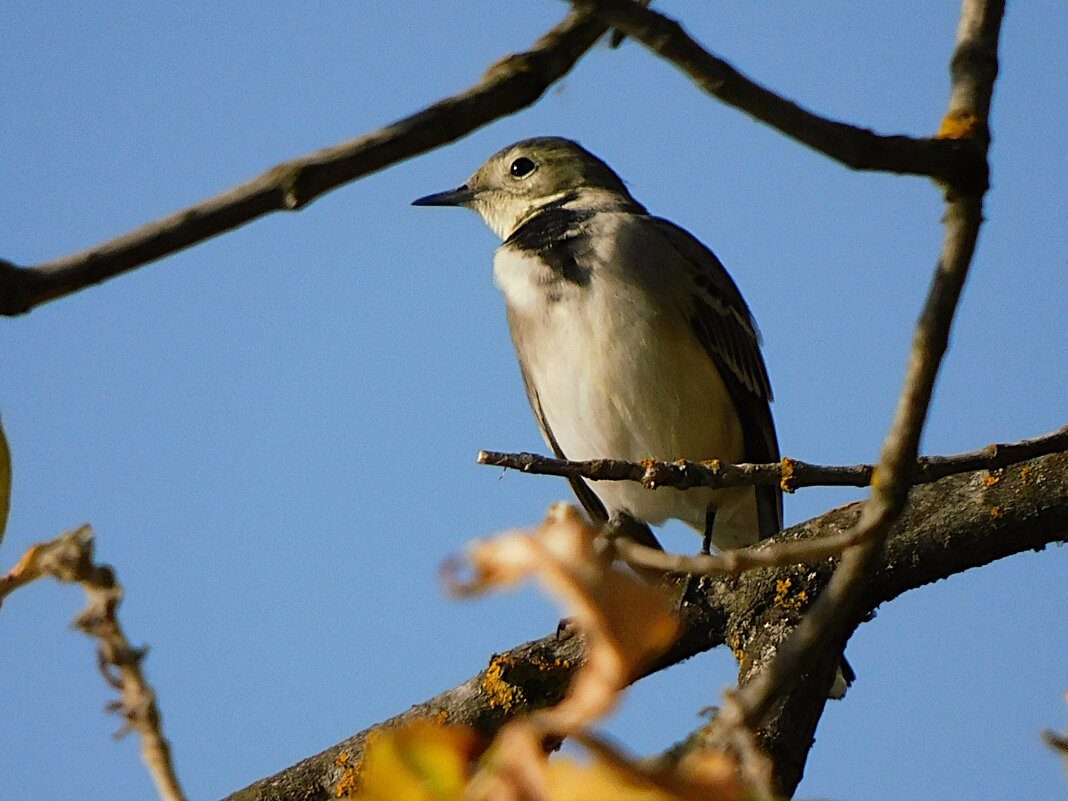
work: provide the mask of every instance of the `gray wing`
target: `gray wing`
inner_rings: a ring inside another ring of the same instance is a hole
[[[692,269],[692,278],[701,291],[690,321],[698,340],[713,360],[730,394],[732,402],[741,422],[745,445],[744,460],[755,463],[779,461],[780,455],[770,406],[772,390],[760,349],[760,335],[754,320],[739,290],[717,257],[691,234],[669,221],[659,218],[647,218]],[[782,529],[782,492],[779,486],[764,485],[756,487],[761,538],[770,536]]]

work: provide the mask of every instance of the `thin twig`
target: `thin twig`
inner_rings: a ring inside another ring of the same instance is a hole
[[[856,544],[862,537],[855,529],[823,538],[770,543],[765,541],[746,548],[726,551],[718,555],[705,554],[683,555],[653,548],[622,537],[613,540],[613,546],[617,557],[634,568],[646,568],[665,572],[712,576],[736,576],[749,570],[818,562],[825,559],[840,556],[845,549]]]
[[[75,622],[76,627],[98,640],[98,659],[101,672],[108,683],[120,692],[120,699],[108,707],[121,714],[129,728],[138,732],[142,741],[142,757],[163,801],[185,801],[174,767],[169,744],[162,732],[161,718],[154,691],[145,679],[140,666],[147,649],[131,646],[116,616],[124,592],[110,566],[93,562],[93,532],[89,526],[82,526],[52,541],[35,545],[29,549],[14,569],[0,579],[0,601],[17,588],[48,575],[64,583],[81,583],[90,601]]]
[[[725,61],[711,54],[687,34],[678,22],[630,0],[570,0],[575,7],[594,12],[608,24],[641,42],[651,50],[675,65],[705,91],[800,142],[854,169],[929,176],[958,185],[969,183],[972,191],[981,193],[986,187],[987,176],[985,154],[971,142],[939,138],[916,138],[903,135],[883,136],[863,128],[826,118],[807,110],[749,79]]]
[[[0,259],[0,315],[20,315],[47,301],[62,297],[240,226],[273,211],[297,211],[316,198],[351,181],[456,140],[493,121],[533,104],[552,84],[559,80],[608,28],[588,12],[572,11],[563,21],[538,40],[529,51],[507,57],[490,68],[479,83],[473,87],[370,134],[282,164],[252,180],[201,203],[85,251],[31,267],[20,267]]]
[[[786,492],[809,486],[843,486],[862,487],[870,485],[875,465],[833,466],[817,465],[790,458],[774,463],[761,464],[681,461],[668,463],[649,459],[640,463],[608,459],[572,461],[523,452],[509,453],[481,450],[477,457],[477,463],[517,470],[527,473],[612,481],[635,481],[650,489],[665,487],[684,489],[695,487],[721,488],[734,486],[780,484]],[[919,457],[909,484],[915,485],[933,482],[948,475],[985,469],[993,474],[1012,464],[1049,453],[1068,450],[1068,425],[1058,430],[1038,437],[1009,444],[993,444],[979,450],[952,455]]]

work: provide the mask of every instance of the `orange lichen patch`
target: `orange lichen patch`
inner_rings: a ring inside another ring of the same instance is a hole
[[[440,725],[446,725],[449,717],[449,713],[448,710],[442,709],[437,712],[434,718],[435,722]]]
[[[978,128],[979,117],[969,110],[957,110],[949,113],[943,120],[936,138],[941,139],[957,140],[970,138],[974,136]]]
[[[567,681],[572,671],[571,660],[560,658],[550,660],[534,657],[519,661],[509,654],[493,656],[481,685],[483,691],[488,695],[490,706],[511,712],[529,706],[540,707],[553,703],[561,698],[566,689]],[[536,690],[532,694],[527,690]]]
[[[658,460],[647,458],[639,461],[639,463],[646,471],[641,480],[642,486],[647,489],[657,489],[659,485],[659,477],[662,473],[661,464]]]
[[[491,707],[510,711],[520,704],[526,704],[527,700],[522,689],[508,682],[504,677],[506,670],[511,666],[515,664],[515,660],[506,654],[493,656],[481,685],[482,689],[488,696]]]
[[[335,789],[335,793],[336,797],[341,798],[349,795],[357,789],[358,785],[358,771],[351,767],[344,772]]]
[[[992,517],[997,518],[1001,518],[1003,515],[1003,511],[1001,505],[996,505],[991,508],[991,513]]]
[[[1020,469],[1020,478],[1022,486],[1029,486],[1034,484],[1037,477],[1035,471],[1032,467],[1025,466]]]
[[[792,580],[788,578],[786,579],[780,579],[776,581],[776,595],[774,600],[777,605],[784,600],[788,593],[789,589],[792,584]]]
[[[783,607],[799,611],[805,607],[809,601],[807,594],[804,590],[800,590],[793,598],[786,598],[780,603]]]
[[[732,635],[727,639],[726,643],[737,661],[740,663],[744,660],[744,650],[742,646],[741,638],[736,635]]]
[[[787,457],[781,460],[781,473],[780,486],[783,491],[787,493],[792,493],[797,489],[793,482],[795,477],[795,472],[797,464],[796,460]]]
[[[983,482],[984,486],[989,488],[994,486],[1000,482],[1002,477],[999,473],[995,474],[991,474],[984,477]]]
[[[351,794],[357,789],[359,782],[359,776],[362,759],[358,762],[353,763],[350,753],[342,752],[335,760],[334,765],[344,769],[335,787],[335,796],[340,798]],[[364,747],[365,754],[367,745],[377,732],[370,732]]]
[[[722,463],[720,459],[712,459],[710,460],[704,460],[699,463],[712,471],[715,472],[721,471]]]
[[[790,595],[790,589],[792,585],[792,580],[788,578],[776,581],[776,594],[773,602],[778,606],[789,609],[800,610],[809,603],[809,598],[806,591],[802,590],[792,597]]]

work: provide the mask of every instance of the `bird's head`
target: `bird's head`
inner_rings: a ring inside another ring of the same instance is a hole
[[[554,137],[540,137],[520,141],[498,152],[482,165],[466,183],[455,189],[427,196],[414,201],[415,206],[462,206],[476,210],[493,231],[504,240],[522,224],[545,208],[562,205],[579,209],[644,211],[631,197],[620,178],[602,161],[571,140]]]

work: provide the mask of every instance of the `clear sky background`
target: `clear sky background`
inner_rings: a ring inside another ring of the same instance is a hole
[[[411,199],[460,184],[489,154],[517,139],[547,133],[574,137],[613,166],[649,210],[684,225],[716,251],[742,288],[763,330],[783,453],[812,462],[849,464],[874,460],[902,379],[908,340],[942,240],[940,191],[922,179],[851,173],[712,100],[637,43],[598,47],[535,106],[443,149],[347,186],[296,214],[276,215],[0,326],[0,410],[15,458],[12,512],[0,564],[6,571],[29,545],[87,521],[127,591],[121,615],[132,640],[152,647],[146,665],[189,797],[215,800],[470,677],[497,651],[553,631],[560,612],[532,590],[472,603],[446,600],[435,572],[467,539],[538,522],[551,502],[570,497],[566,482],[476,466],[477,449],[545,451],[525,399],[490,266],[496,239],[470,211],[410,208]],[[227,189],[284,160],[370,131],[471,85],[499,57],[525,48],[567,12],[561,2],[230,2],[221,4],[10,0],[0,6],[0,256],[27,265],[83,249]],[[848,653],[860,677],[846,701],[827,708],[799,795],[846,799],[1063,797],[1066,776],[1038,732],[1067,722],[1062,694],[1068,687],[1068,549],[1055,547],[964,574],[900,597],[854,635]],[[993,182],[980,243],[923,443],[925,453],[952,453],[1045,433],[1068,422],[1068,189],[1068,6],[1058,0],[1009,4],[993,113]],[[937,130],[948,97],[948,65],[959,8],[955,2],[664,2],[657,5],[744,72],[816,110],[887,133],[929,134]],[[135,739],[112,740],[120,722],[102,710],[113,695],[96,673],[92,642],[66,627],[84,603],[80,590],[45,582],[11,596],[0,613],[0,799],[87,800],[154,798]],[[731,656],[723,648],[641,683],[607,728],[640,753],[659,752],[700,724],[696,713],[736,677]],[[862,493],[808,489],[786,499],[787,523],[799,522]],[[680,530],[667,543],[693,553],[699,539]]]

